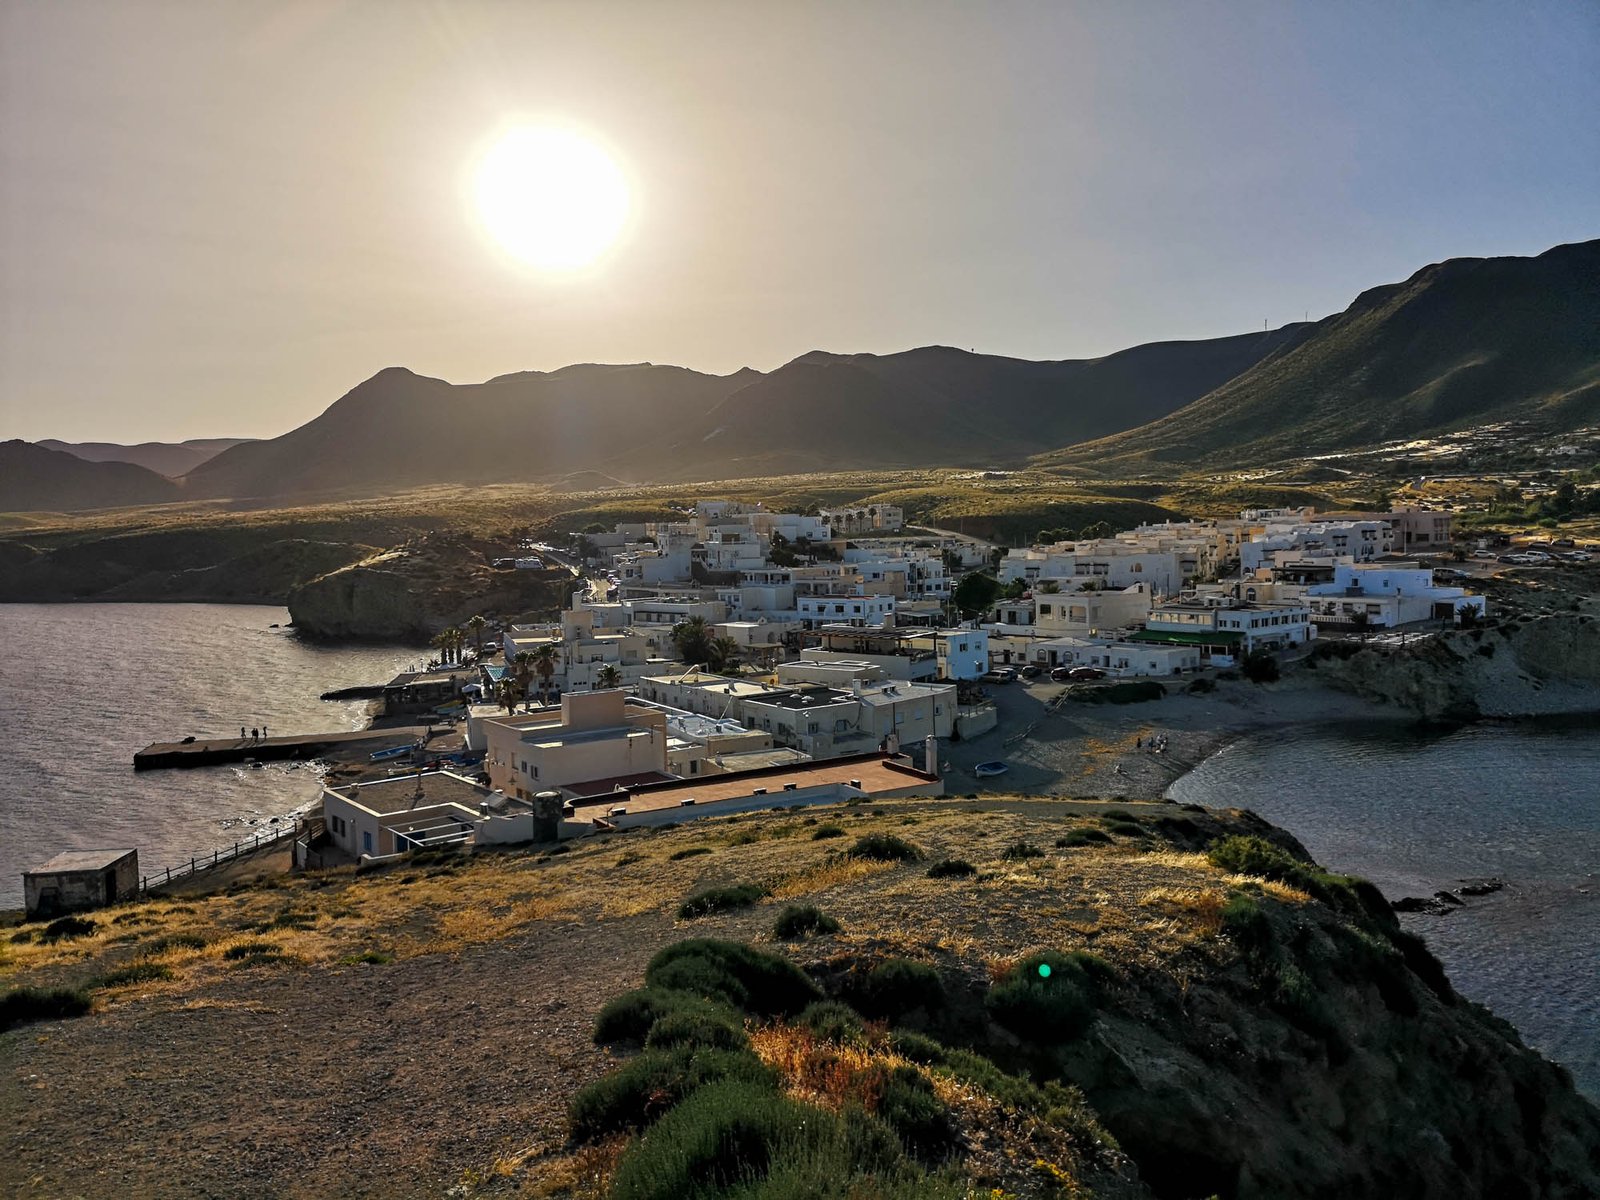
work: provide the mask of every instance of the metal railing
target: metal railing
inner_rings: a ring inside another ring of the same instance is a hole
[[[152,888],[163,887],[175,882],[215,868],[256,852],[293,839],[300,833],[301,821],[289,821],[280,828],[265,835],[259,832],[247,841],[237,841],[230,847],[219,847],[210,855],[192,856],[188,863],[166,868],[160,873],[141,876],[140,894],[148,893]]]

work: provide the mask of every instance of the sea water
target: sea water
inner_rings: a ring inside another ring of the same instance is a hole
[[[1246,807],[1293,833],[1324,867],[1367,877],[1393,899],[1457,888],[1464,880],[1499,877],[1505,890],[1473,899],[1447,915],[1405,915],[1404,925],[1425,938],[1459,992],[1514,1023],[1528,1044],[1570,1069],[1581,1091],[1600,1099],[1600,721],[1469,726],[1449,732],[1362,726],[1277,731],[1249,737],[1226,748],[1174,783],[1167,795],[1179,802]]]
[[[364,728],[370,702],[321,702],[319,693],[348,686],[386,682],[396,671],[426,657],[426,650],[403,646],[321,646],[300,640],[289,627],[286,609],[262,606],[180,604],[0,604],[0,907],[21,907],[21,872],[66,849],[138,848],[141,873],[148,875],[270,829],[320,796],[320,770],[313,764],[281,763],[134,772],[132,756],[150,742],[239,736],[239,729],[266,726],[273,736]]]

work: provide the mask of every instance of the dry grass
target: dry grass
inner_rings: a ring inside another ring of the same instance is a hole
[[[771,894],[775,899],[786,899],[808,895],[857,881],[875,875],[895,870],[902,864],[872,860],[838,857],[830,857],[822,862],[787,875],[772,889]]]
[[[1221,913],[1227,902],[1226,892],[1213,887],[1167,887],[1152,888],[1138,899],[1141,906],[1154,908],[1170,914],[1183,914],[1193,925],[1196,930],[1205,935],[1213,935],[1221,930]]]

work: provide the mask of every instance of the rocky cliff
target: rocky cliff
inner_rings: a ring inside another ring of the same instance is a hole
[[[293,588],[286,597],[292,623],[305,636],[322,639],[389,640],[424,639],[475,614],[508,619],[544,620],[555,618],[577,584],[566,569],[540,570],[496,569],[465,539],[442,535],[378,553],[326,573]]]
[[[1480,628],[1454,630],[1407,648],[1363,647],[1356,643],[1331,643],[1318,647],[1307,663],[1330,685],[1381,703],[1395,704],[1428,719],[1462,719],[1587,713],[1600,710],[1600,618],[1585,614],[1562,614],[1500,621]]]

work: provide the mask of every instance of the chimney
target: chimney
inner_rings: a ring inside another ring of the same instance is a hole
[[[924,772],[938,779],[940,774],[937,745],[937,737],[930,733],[925,739],[925,763]]]

